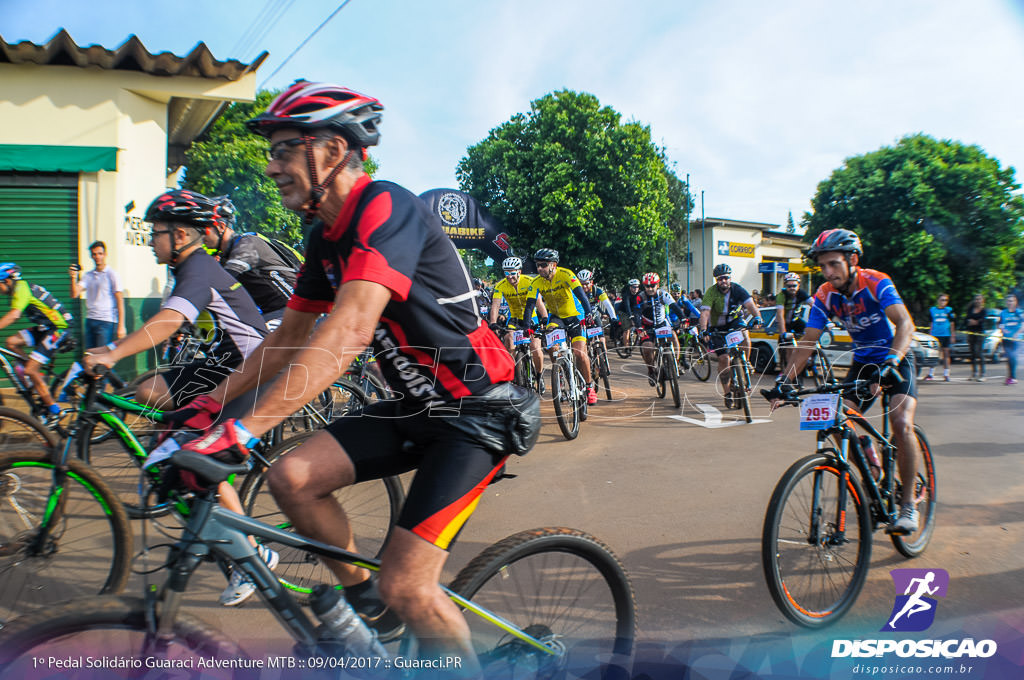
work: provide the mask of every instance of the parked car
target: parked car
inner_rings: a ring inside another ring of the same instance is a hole
[[[985,336],[983,344],[982,355],[985,361],[992,363],[998,362],[1002,356],[1001,346],[1002,338],[1002,332],[998,327],[1000,317],[998,310],[987,310],[985,319],[983,321],[983,332]],[[968,337],[958,325],[956,337],[951,346],[951,360],[956,361],[970,361],[970,352],[968,344]]]
[[[775,307],[764,307],[759,310],[766,327],[751,332],[751,364],[758,372],[773,372],[779,370],[778,339]],[[854,345],[848,332],[837,324],[829,323],[823,334],[829,335],[821,344],[826,355],[833,366],[846,367],[852,363]],[[916,370],[918,375],[923,368],[938,365],[941,355],[938,339],[925,333],[915,331],[911,343],[911,349],[914,353]]]

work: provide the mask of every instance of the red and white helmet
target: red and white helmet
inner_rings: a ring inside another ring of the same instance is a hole
[[[660,277],[657,273],[653,272],[649,272],[644,274],[642,278],[642,282],[644,286],[656,286],[660,284]]]
[[[795,282],[800,283],[800,275],[794,272],[788,272],[784,277],[784,283]]]
[[[279,128],[296,128],[304,131],[327,128],[339,132],[355,146],[366,147],[378,144],[380,136],[378,127],[383,107],[377,99],[331,83],[317,83],[301,80],[296,82],[273,101],[263,113],[245,123],[252,132],[268,137]]]

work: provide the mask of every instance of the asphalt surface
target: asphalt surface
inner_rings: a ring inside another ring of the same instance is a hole
[[[938,493],[937,527],[926,553],[911,562],[898,555],[883,532],[876,532],[869,579],[854,608],[840,623],[826,631],[806,633],[784,619],[769,597],[760,565],[760,537],[764,513],[775,484],[789,465],[813,450],[814,434],[799,431],[797,409],[787,408],[770,415],[763,399],[753,398],[755,423],[740,423],[739,411],[726,411],[713,380],[703,384],[686,375],[681,382],[685,396],[682,410],[655,396],[638,361],[612,358],[614,401],[600,400],[575,441],[566,441],[558,430],[549,401],[544,403],[545,423],[538,445],[525,457],[511,459],[508,469],[516,477],[491,486],[451,552],[447,573],[450,578],[484,547],[521,529],[563,525],[587,531],[612,546],[630,573],[638,607],[641,652],[648,654],[699,639],[727,646],[757,640],[786,640],[789,645],[811,645],[838,637],[875,636],[893,607],[893,584],[888,570],[907,566],[942,568],[950,573],[950,594],[942,603],[942,622],[947,627],[1002,625],[1024,631],[1024,409],[1024,387],[1002,385],[1002,366],[991,368],[989,383],[966,382],[964,366],[954,366],[954,381],[921,383],[917,421],[926,431],[935,458]],[[187,600],[190,611],[242,641],[279,640],[283,632],[255,597],[241,608],[227,609],[215,604],[225,580],[211,565],[194,581]],[[126,592],[141,594],[141,577],[134,576]],[[766,386],[774,376],[761,376]]]

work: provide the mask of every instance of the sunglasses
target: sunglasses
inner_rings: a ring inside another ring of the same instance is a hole
[[[716,281],[727,281],[731,279],[731,277],[729,276],[718,276],[720,277],[716,277]]]
[[[305,137],[297,137],[279,141],[273,144],[266,152],[266,157],[268,161],[275,161],[283,159],[289,154],[291,149],[303,144],[307,138]]]

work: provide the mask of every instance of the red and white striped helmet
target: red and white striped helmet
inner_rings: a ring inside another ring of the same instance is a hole
[[[642,278],[642,282],[644,286],[655,286],[659,285],[660,281],[660,277],[657,273],[653,272],[649,272],[644,274]]]
[[[380,136],[378,127],[383,107],[377,99],[331,83],[316,83],[299,80],[271,102],[266,111],[245,123],[252,132],[268,137],[276,130],[283,128],[295,128],[305,131],[325,128],[337,131],[347,138],[354,146],[366,147],[378,144]]]

